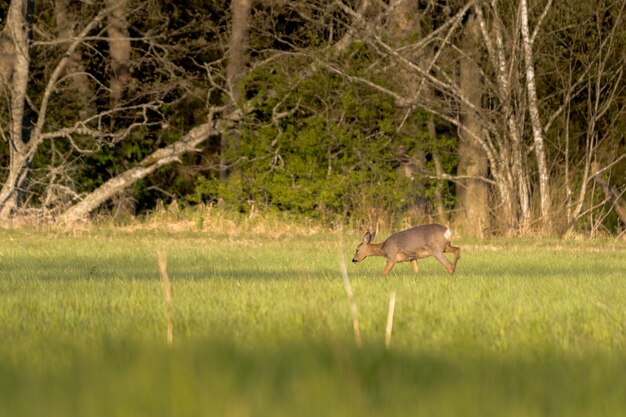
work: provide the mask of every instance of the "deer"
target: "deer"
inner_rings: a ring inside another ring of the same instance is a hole
[[[383,242],[379,243],[370,243],[374,240],[375,234],[368,230],[362,241],[358,246],[352,260],[355,265],[369,256],[381,256],[387,258],[387,263],[383,271],[383,276],[387,275],[398,262],[410,262],[414,272],[418,274],[418,267],[417,260],[432,256],[444,266],[450,274],[454,273],[458,261],[460,257],[461,249],[450,244],[453,233],[450,228],[439,224],[428,224],[414,227],[409,229],[394,233]],[[455,256],[451,263],[444,253],[451,253]]]

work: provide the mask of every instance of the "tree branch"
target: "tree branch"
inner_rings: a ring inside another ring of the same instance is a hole
[[[95,209],[115,194],[142,179],[161,167],[178,161],[183,154],[198,151],[197,146],[212,136],[222,133],[222,129],[216,127],[211,121],[193,128],[182,138],[176,142],[154,152],[145,158],[136,166],[110,179],[89,194],[81,201],[68,209],[61,215],[60,220],[67,224],[76,222],[85,219],[91,211]]]

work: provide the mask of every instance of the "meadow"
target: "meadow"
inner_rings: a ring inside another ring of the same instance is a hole
[[[380,276],[385,262],[375,257],[347,267],[357,307],[362,346],[355,343],[350,311],[339,265],[340,255],[349,261],[362,234],[313,231],[304,233],[175,231],[93,227],[78,232],[28,229],[0,230],[0,416],[385,416],[626,416],[626,244],[619,240],[497,239],[486,241],[455,240],[463,251],[456,274],[452,277],[432,258],[420,262],[420,275],[414,275],[408,264],[398,264],[387,279]],[[167,312],[157,259],[158,250],[166,252],[172,288],[173,343],[166,342]],[[393,290],[397,296],[390,347],[384,347],[389,298]]]

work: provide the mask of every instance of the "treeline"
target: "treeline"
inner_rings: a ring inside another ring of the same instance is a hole
[[[0,132],[1,187],[0,218],[24,216],[61,222],[81,221],[97,211],[138,215],[153,210],[159,201],[177,200],[180,204],[216,204],[240,212],[259,209],[285,211],[331,224],[352,219],[366,224],[437,221],[453,223],[467,235],[508,234],[621,233],[626,225],[626,111],[626,54],[626,0],[597,0],[586,2],[509,0],[259,1],[14,0],[0,4]]]

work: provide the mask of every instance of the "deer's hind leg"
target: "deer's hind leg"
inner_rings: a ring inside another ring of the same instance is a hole
[[[455,268],[455,264],[454,266],[447,258],[444,254],[443,252],[433,252],[432,255],[434,257],[445,267],[450,274],[454,273]]]
[[[448,242],[445,247],[444,250],[445,253],[451,253],[454,255],[453,268],[452,273],[456,268],[457,263],[460,258],[461,250],[459,247],[455,247],[453,246]]]

